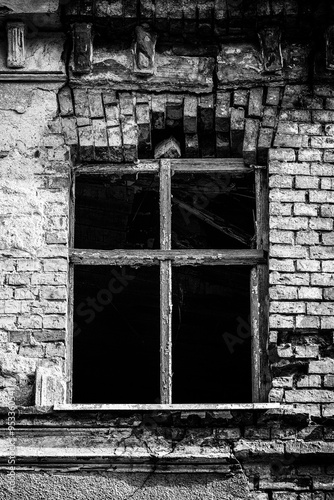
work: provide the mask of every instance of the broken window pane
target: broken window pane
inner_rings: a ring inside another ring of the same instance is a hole
[[[242,177],[233,177],[229,174],[217,173],[177,173],[172,176],[172,248],[178,249],[195,248],[211,249],[252,248],[255,231],[254,227],[255,207],[254,180],[253,174]]]
[[[206,266],[200,267],[185,266],[173,269],[173,351],[172,360],[173,382],[173,403],[216,403],[251,402],[251,349],[250,308],[250,291],[249,287],[250,269],[245,267]]]
[[[73,385],[73,403],[154,403],[159,402],[160,301],[159,296],[159,266],[134,268],[113,266],[76,266],[74,276],[75,299],[74,306]]]
[[[90,176],[78,176],[76,180],[75,237],[75,247],[93,249],[140,249],[159,248],[159,184],[158,177],[152,174],[126,174],[128,175]]]

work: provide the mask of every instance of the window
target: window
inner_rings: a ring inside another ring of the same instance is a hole
[[[88,165],[75,169],[75,198],[72,217],[71,282],[72,294],[70,319],[74,320],[72,349],[69,355],[68,372],[72,375],[73,403],[103,403],[119,405],[157,404],[172,405],[262,402],[266,400],[266,364],[265,355],[267,320],[267,268],[266,261],[267,239],[267,209],[266,170],[262,167],[246,167],[241,159],[165,159],[161,160],[140,160],[134,165]]]

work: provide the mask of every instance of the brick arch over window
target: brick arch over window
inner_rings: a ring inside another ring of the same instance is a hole
[[[204,158],[217,157],[243,157],[246,164],[266,164],[269,148],[273,146],[278,116],[281,106],[289,97],[289,87],[268,87],[261,86],[249,89],[226,90],[207,94],[174,94],[170,93],[150,94],[135,92],[116,92],[111,90],[82,87],[72,88],[65,86],[59,93],[59,102],[65,139],[68,145],[75,146],[78,161],[134,162],[139,157],[153,157],[154,147],[160,137],[176,134],[181,143],[183,158],[200,157]]]

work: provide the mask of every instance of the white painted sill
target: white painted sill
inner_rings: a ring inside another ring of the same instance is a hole
[[[217,411],[240,410],[264,410],[280,408],[280,403],[255,403],[233,404],[72,404],[58,403],[53,406],[54,411],[82,411],[111,410],[115,410],[146,411],[144,410],[153,411],[159,410],[180,411]]]

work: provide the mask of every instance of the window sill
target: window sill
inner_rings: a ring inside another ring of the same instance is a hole
[[[179,411],[212,411],[245,410],[263,410],[280,408],[280,403],[245,403],[243,404],[55,404],[53,408],[56,411],[67,411],[71,410],[76,411],[88,410],[86,411],[107,410],[116,410],[145,411],[145,410],[152,411],[160,410]]]

